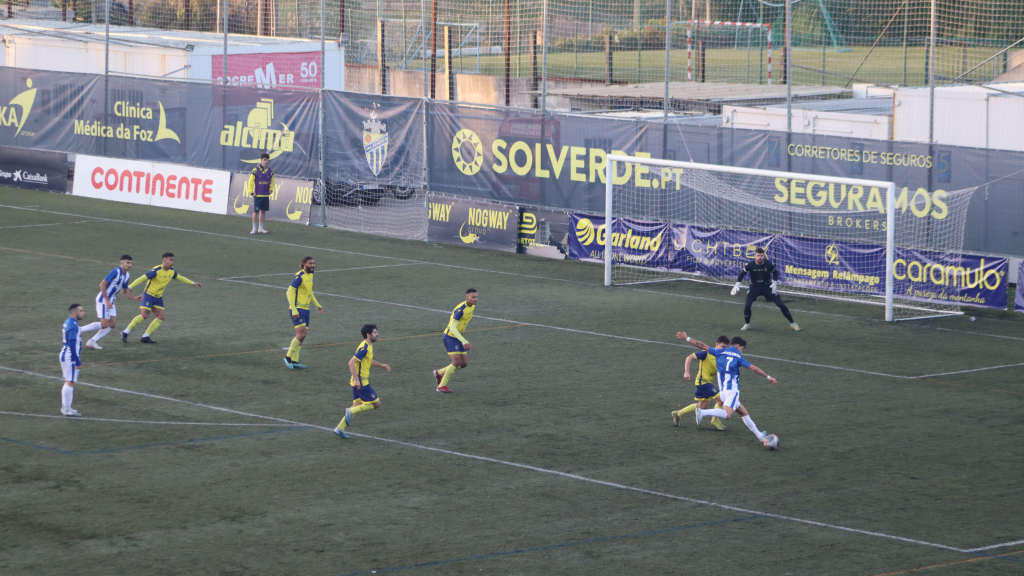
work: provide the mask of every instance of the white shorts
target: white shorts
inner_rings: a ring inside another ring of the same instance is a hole
[[[75,365],[73,361],[61,361],[60,364],[65,382],[77,382],[80,370],[80,367]]]
[[[98,319],[109,319],[112,317],[116,317],[116,306],[112,300],[112,305],[108,307],[102,299],[96,302],[96,311]]]
[[[736,410],[740,404],[739,398],[741,392],[737,389],[733,389],[731,390],[722,390],[719,397],[723,404],[731,409]]]

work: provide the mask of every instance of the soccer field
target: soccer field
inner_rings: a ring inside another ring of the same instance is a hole
[[[248,220],[0,188],[0,308],[0,575],[215,574],[333,576],[360,574],[604,574],[940,575],[1024,573],[1024,431],[1024,315],[968,308],[968,316],[887,325],[881,307],[785,297],[803,331],[793,332],[773,304],[756,306],[746,351],[748,359],[780,381],[775,388],[744,370],[742,400],[759,427],[781,437],[779,451],[768,452],[736,417],[723,433],[685,418],[675,429],[668,413],[692,402],[693,384],[682,380],[684,358],[695,349],[674,338],[679,329],[705,341],[741,334],[743,294],[730,298],[729,288],[687,282],[604,288],[601,266],[383,238],[274,222],[267,236],[250,236]],[[176,253],[175,269],[204,286],[198,289],[172,282],[165,295],[166,318],[151,347],[139,343],[140,327],[124,345],[117,334],[138,312],[134,302],[119,298],[118,329],[103,340],[104,351],[85,350],[74,405],[86,419],[59,418],[61,375],[57,355],[68,304],[81,302],[91,323],[99,282],[124,252],[134,256],[133,278],[158,263],[164,251]],[[351,401],[347,366],[364,323],[376,323],[381,333],[374,356],[393,368],[370,373],[383,407],[356,415],[347,441],[330,433]],[[316,257],[315,291],[326,313],[314,314],[301,359],[310,369],[290,372],[281,360],[294,332],[286,314],[285,288],[305,255]],[[469,368],[454,374],[451,395],[436,394],[431,370],[449,363],[439,333],[469,286],[481,295],[470,329]]]

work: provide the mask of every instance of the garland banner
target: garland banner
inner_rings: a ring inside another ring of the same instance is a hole
[[[668,223],[638,221],[619,218],[614,218],[612,228],[611,239],[613,248],[612,257],[614,261],[622,264],[668,270],[672,262],[670,246],[671,227]],[[603,263],[607,236],[604,217],[574,213],[570,215],[569,258],[586,261]]]
[[[517,252],[519,230],[519,207],[503,204],[476,202],[438,196],[430,198],[428,209],[428,226],[427,241],[467,246],[499,251]]]
[[[1018,265],[1017,280],[1014,304],[1014,310],[1021,312],[1024,312],[1024,260],[1021,260]]]
[[[1008,258],[995,258],[983,256],[943,253],[903,248],[897,248],[894,261],[894,295],[900,298],[927,302],[964,305],[1005,310],[1007,306],[1007,276],[1009,262]]]
[[[694,273],[700,275],[725,278],[736,278],[749,260],[754,257],[755,249],[759,247],[764,249],[771,259],[776,259],[772,254],[773,245],[777,236],[773,234],[722,229],[706,228],[683,225],[672,226],[674,255],[672,269],[676,271]]]
[[[780,274],[780,283],[786,286],[879,296],[885,298],[886,246],[812,238],[785,236],[779,235],[774,260]]]

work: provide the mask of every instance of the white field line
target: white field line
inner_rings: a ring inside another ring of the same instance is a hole
[[[428,263],[407,263],[405,264],[396,264],[358,267],[337,269],[317,270],[315,274],[322,274],[330,272],[348,271],[395,267],[414,266],[423,265]],[[266,277],[275,276],[293,276],[296,272],[289,272],[285,273],[277,273],[257,275],[225,278],[219,280],[228,280],[245,279]]]
[[[220,423],[198,422],[168,421],[151,421],[97,418],[93,418],[81,416],[71,418],[61,415],[36,414],[4,411],[0,411],[0,414],[4,415],[26,417],[61,419],[71,421],[124,423],[152,425],[175,425],[198,426],[222,426],[245,427],[289,427],[293,425],[287,424],[257,423]]]
[[[748,509],[621,484],[596,479],[574,474],[508,461],[465,453],[380,437],[349,432],[353,436],[469,459],[541,473],[622,490],[748,514],[757,515],[808,525],[924,546],[964,553],[971,551],[946,545],[882,533],[858,529],[800,518]],[[76,384],[96,388],[185,404],[239,415],[276,421],[292,425],[330,431],[334,429],[326,427],[279,418],[243,412],[211,405],[141,392],[82,382]],[[46,375],[0,365],[0,369],[53,380],[61,380],[62,377]]]
[[[1009,542],[998,544],[982,547],[962,550],[964,552],[971,553],[975,553],[998,548],[1013,546],[1017,545],[1024,544],[1024,540],[1016,540],[1018,541]]]
[[[1016,367],[1024,366],[1024,363],[1012,364],[995,366],[973,369],[925,375],[917,376],[914,378],[926,378],[942,376],[953,375],[976,372],[998,369]]]
[[[569,283],[590,287],[594,287],[593,283],[550,277],[468,267],[449,264],[341,250],[323,247],[302,245],[249,236],[241,236],[145,223],[79,215],[55,211],[0,204],[0,208],[5,208],[88,218],[98,221],[103,221],[221,237],[244,241],[250,241],[322,251],[406,262],[414,264],[423,264],[479,272]],[[732,304],[740,304],[729,300],[719,300],[703,297],[673,294],[659,291],[630,288],[625,289],[692,299]],[[797,312],[830,316],[842,318],[853,318],[870,322],[878,322],[878,320],[821,312],[792,309]],[[950,329],[936,328],[918,324],[908,325],[919,329],[959,331]],[[976,335],[1003,338],[1021,339],[1013,337],[979,333],[971,333]],[[842,369],[851,371],[884,376],[889,375],[851,369]],[[897,378],[914,378],[902,376],[890,376]],[[757,307],[772,308],[765,304]],[[771,359],[767,357],[748,355],[754,357]],[[779,361],[792,362],[787,360]]]
[[[88,223],[95,223],[95,220],[82,220],[84,221],[68,222],[51,223],[27,225],[0,226],[0,229],[15,228],[37,227],[46,226],[52,226],[69,224]]]
[[[499,322],[522,325],[601,337],[651,344],[685,348],[691,348],[691,346],[677,343],[659,341],[574,329],[485,316],[477,314],[473,317]],[[895,375],[877,372],[805,362],[751,354],[744,354],[748,357],[828,369],[846,371],[899,379],[912,379],[916,377]],[[438,313],[448,315],[450,311],[419,306],[322,292],[319,295],[414,309]],[[218,280],[280,290],[279,286],[222,278]]]

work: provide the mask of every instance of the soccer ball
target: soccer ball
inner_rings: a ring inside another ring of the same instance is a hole
[[[764,442],[765,445],[768,450],[774,450],[778,447],[779,439],[775,434],[770,434],[764,437]]]

